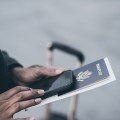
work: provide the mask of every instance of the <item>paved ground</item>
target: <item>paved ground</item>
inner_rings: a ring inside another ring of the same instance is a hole
[[[42,0],[22,0],[18,1],[8,0],[1,0],[0,3],[0,48],[7,50],[10,54],[12,56],[19,60],[24,66],[28,66],[34,64],[46,64],[46,44],[50,41],[54,40],[63,42],[76,48],[83,51],[86,57],[85,64],[107,56],[110,60],[116,75],[117,81],[91,91],[79,95],[79,100],[77,116],[79,120],[120,120],[120,108],[119,104],[120,100],[120,84],[119,79],[120,69],[119,71],[120,65],[119,63],[120,57],[120,1],[118,0],[84,0],[65,0],[58,0],[60,1],[53,0],[49,1],[49,0],[44,1]],[[74,67],[75,59],[64,55],[56,50],[55,55],[55,62],[54,62],[56,66],[63,66],[68,67],[73,69]],[[37,119],[41,119],[44,115],[44,107],[40,107],[26,112],[23,111],[15,115],[15,117],[36,116]],[[52,110],[64,113],[67,113],[70,99],[64,99],[66,100],[59,101],[52,104]]]

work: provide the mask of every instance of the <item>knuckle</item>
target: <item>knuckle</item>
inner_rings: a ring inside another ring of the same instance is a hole
[[[14,103],[14,107],[15,111],[20,111],[21,110],[21,106],[20,103],[16,103],[15,105]]]
[[[36,73],[39,73],[41,69],[40,68],[39,66],[36,66],[34,70],[35,70]]]
[[[36,103],[34,99],[29,102],[31,105],[36,105]]]
[[[48,69],[49,74],[54,74],[55,73],[55,69],[50,69],[52,68]]]
[[[32,90],[34,91],[31,91],[32,95],[36,96],[37,94],[38,96],[38,92],[36,90]]]
[[[35,68],[38,73],[40,71],[40,67],[36,66],[38,67]]]
[[[18,93],[16,96],[16,98],[20,99],[20,100],[24,98],[24,95],[22,93]]]
[[[36,74],[36,76],[42,75],[44,72],[44,67],[40,66],[37,66],[34,70]]]
[[[21,86],[16,86],[15,89],[17,91],[21,91]]]

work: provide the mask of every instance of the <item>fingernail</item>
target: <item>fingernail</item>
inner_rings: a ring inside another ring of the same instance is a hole
[[[37,98],[36,100],[35,98],[35,102],[38,104],[41,103],[42,99],[41,98]]]
[[[43,95],[44,95],[45,91],[43,90],[38,90],[38,94]]]
[[[35,120],[35,118],[33,117],[28,120]]]
[[[55,74],[61,74],[64,70],[57,69],[55,72],[57,73]]]

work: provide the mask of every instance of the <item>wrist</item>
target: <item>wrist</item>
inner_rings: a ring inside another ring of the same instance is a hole
[[[24,68],[21,67],[14,67],[13,69],[12,67],[12,72],[13,74],[17,74],[19,72]]]
[[[21,72],[23,68],[19,66],[20,67],[15,67],[11,69],[11,75],[12,81],[15,83],[13,84],[19,85],[18,81],[20,72]]]

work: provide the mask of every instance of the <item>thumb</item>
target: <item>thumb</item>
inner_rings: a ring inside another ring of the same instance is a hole
[[[13,120],[36,120],[33,116],[32,118],[30,117],[28,118],[18,118]]]
[[[66,70],[62,68],[57,68],[49,67],[51,68],[45,67],[41,67],[43,68],[39,68],[39,73],[38,71],[39,75],[51,76],[55,76],[60,74]]]

